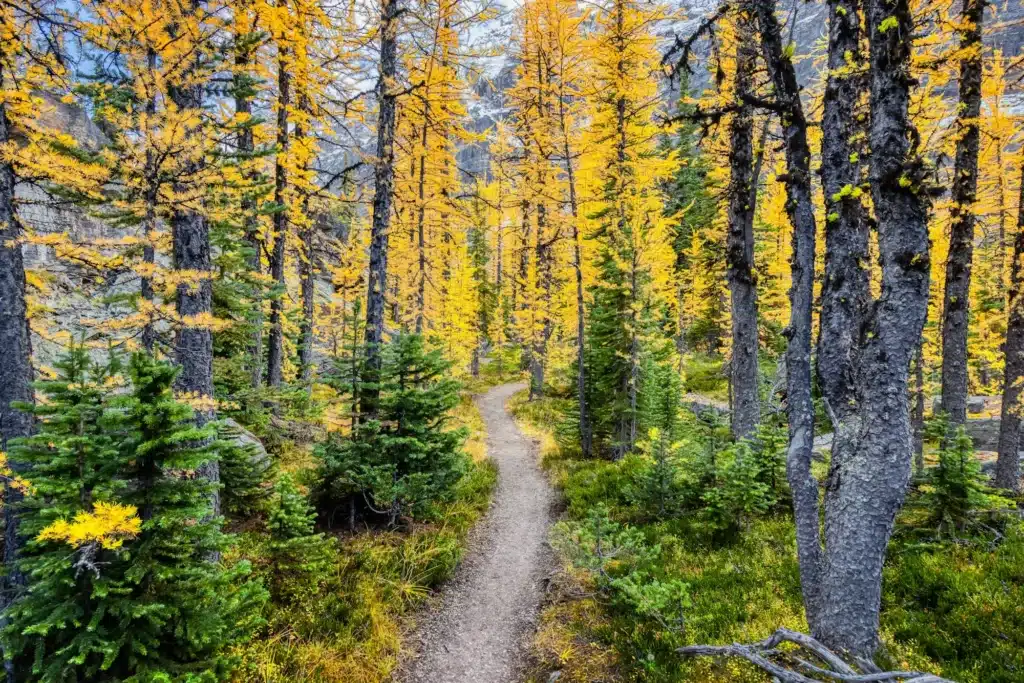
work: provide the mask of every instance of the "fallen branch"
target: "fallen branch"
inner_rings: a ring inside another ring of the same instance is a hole
[[[842,683],[880,683],[902,681],[906,683],[954,683],[935,675],[916,671],[869,671],[859,674],[856,668],[809,635],[781,628],[765,640],[749,644],[736,643],[723,646],[697,645],[678,648],[677,653],[686,656],[739,657],[760,668],[781,683],[821,683],[826,680]],[[802,651],[809,652],[824,665],[819,666],[797,656]],[[776,647],[784,642],[796,645],[796,649],[780,650]],[[869,667],[860,664],[862,670]]]

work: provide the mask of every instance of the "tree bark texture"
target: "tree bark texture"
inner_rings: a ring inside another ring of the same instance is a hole
[[[818,484],[811,472],[814,414],[811,391],[812,379],[811,350],[816,228],[811,181],[811,156],[807,138],[807,124],[800,97],[800,91],[793,63],[785,53],[774,0],[761,0],[755,4],[763,52],[779,108],[787,166],[785,181],[787,214],[792,227],[791,287],[790,291],[791,315],[786,335],[788,339],[785,356],[787,393],[786,398],[789,428],[789,443],[787,457],[787,477],[792,493],[803,598],[810,622],[815,621],[820,602],[819,597],[823,553],[819,527]]]
[[[360,402],[362,413],[376,415],[380,392],[378,384],[382,360],[381,356],[384,333],[385,290],[387,282],[387,266],[388,234],[393,203],[395,163],[394,143],[396,123],[397,95],[395,91],[398,68],[397,46],[398,12],[398,0],[382,0],[380,34],[380,72],[376,90],[379,106],[377,126],[377,144],[375,168],[375,185],[371,234],[365,339],[366,345],[366,360]]]
[[[1008,322],[1004,348],[1005,358],[1004,381],[998,453],[994,483],[998,487],[1016,492],[1020,492],[1020,445],[1022,380],[1024,382],[1024,307],[1020,296],[1024,290],[1024,271],[1021,266],[1024,255],[1024,163],[1020,173],[1022,179],[1018,208],[1017,228],[1013,244],[1013,255],[1010,268],[1008,299]]]
[[[236,48],[235,62],[237,73],[234,78],[235,109],[237,114],[243,116],[248,121],[238,131],[236,143],[238,154],[243,159],[254,154],[255,146],[253,130],[248,120],[252,113],[252,87],[247,81],[245,75],[252,62],[252,50],[247,45],[249,35],[241,34],[235,37],[246,46]],[[251,386],[256,389],[262,382],[263,360],[263,312],[259,286],[253,287],[254,293],[250,323],[253,327],[247,349],[247,360]],[[254,195],[248,192],[243,195],[240,206],[243,216],[244,239],[249,252],[246,258],[246,267],[251,274],[259,274],[262,268],[261,257],[262,243],[259,236],[259,226],[256,214],[256,201]],[[236,18],[236,24],[242,24]],[[256,181],[250,176],[249,180]]]
[[[173,245],[173,260],[175,269],[202,273],[197,282],[179,284],[176,293],[176,312],[181,318],[212,315],[212,263],[209,227],[206,218],[194,209],[180,206],[173,213],[170,220]],[[213,397],[213,356],[212,333],[208,325],[204,323],[194,326],[183,324],[178,327],[175,338],[175,359],[181,370],[176,380],[176,389],[180,392],[206,398]],[[201,109],[203,104],[203,83],[194,83],[185,87],[172,89],[170,95],[179,110]],[[215,459],[201,467],[198,473],[216,486],[219,482],[219,464]],[[211,516],[220,516],[220,495],[216,487],[211,497]],[[213,411],[196,411],[196,422],[202,426],[214,418]],[[203,3],[198,0],[193,0],[192,5],[195,11],[199,11]],[[174,188],[183,194],[187,188]]]
[[[830,7],[828,62],[829,73],[823,98],[821,179],[824,192],[826,216],[825,230],[826,252],[824,281],[821,293],[820,328],[817,353],[817,375],[820,389],[831,410],[841,419],[856,409],[854,378],[860,341],[861,324],[870,302],[869,278],[867,270],[860,265],[868,258],[869,226],[864,205],[855,191],[861,187],[860,155],[865,151],[854,142],[858,133],[867,132],[856,118],[857,108],[863,94],[862,75],[851,72],[851,65],[862,65],[860,43],[861,37],[860,0],[832,0]]]
[[[958,137],[953,178],[949,254],[946,265],[942,334],[942,375],[941,390],[942,410],[947,413],[952,424],[964,424],[966,420],[966,405],[968,388],[967,347],[969,316],[969,300],[976,218],[974,204],[977,192],[979,141],[980,136],[979,123],[983,66],[981,49],[982,25],[986,0],[963,0],[961,20],[960,49],[965,51],[960,63],[959,100],[956,128]]]
[[[32,414],[12,408],[11,402],[32,402],[34,398],[30,332],[26,304],[26,281],[20,240],[22,232],[15,210],[14,198],[16,174],[12,164],[0,164],[0,451],[7,452],[10,439],[29,436],[34,428]],[[5,525],[4,558],[6,573],[0,586],[0,612],[9,605],[25,578],[16,565],[22,543],[19,533],[18,505],[22,497],[19,491],[5,482],[3,512]],[[0,146],[10,142],[11,132],[5,106],[0,102]],[[14,473],[24,472],[26,466],[9,458],[8,465]]]
[[[753,224],[755,211],[753,186],[756,180],[753,174],[753,119],[751,107],[744,103],[744,98],[750,95],[756,52],[750,43],[753,33],[745,30],[737,45],[735,84],[735,101],[740,104],[730,123],[730,179],[728,191],[727,278],[731,296],[732,314],[732,355],[730,366],[732,433],[737,440],[752,434],[760,419],[758,357],[758,339],[756,281],[754,270],[754,245]],[[745,3],[740,9],[739,24],[749,30],[748,7]]]
[[[870,102],[871,106],[869,179],[876,216],[882,274],[881,293],[865,319],[855,375],[855,409],[838,422],[826,495],[825,526],[825,566],[822,578],[820,611],[811,631],[831,648],[869,658],[877,649],[882,569],[895,517],[903,501],[910,473],[912,451],[908,394],[909,364],[918,345],[927,310],[929,277],[928,206],[921,188],[920,167],[910,141],[915,137],[908,113],[913,22],[908,0],[869,0],[865,7],[870,39]]]
[[[285,250],[289,225],[289,213],[286,208],[287,170],[284,161],[288,153],[290,142],[288,111],[291,104],[290,77],[286,55],[282,54],[278,60],[277,147],[275,167],[275,188],[274,192],[275,212],[273,216],[274,241],[270,261],[271,276],[278,290],[271,302],[269,321],[270,325],[267,359],[267,386],[279,387],[283,380],[283,364],[284,344],[282,319],[285,294]]]

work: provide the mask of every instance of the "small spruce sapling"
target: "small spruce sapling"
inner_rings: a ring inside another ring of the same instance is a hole
[[[929,483],[925,488],[924,503],[929,511],[930,522],[940,535],[945,533],[954,536],[979,525],[979,515],[993,514],[1011,507],[1011,502],[997,495],[989,486],[980,464],[975,456],[972,441],[961,424],[954,429],[944,420],[945,433],[939,453],[939,462],[932,472]]]
[[[400,334],[385,348],[380,379],[380,401],[376,416],[360,418],[349,438],[334,437],[318,451],[322,462],[321,504],[330,512],[355,491],[373,511],[387,516],[388,525],[394,527],[401,517],[424,519],[430,515],[433,504],[450,498],[455,485],[467,471],[470,462],[461,447],[466,435],[465,429],[449,429],[450,412],[459,402],[459,384],[450,378],[450,365],[437,350],[427,351],[419,335]]]
[[[330,570],[337,565],[336,551],[336,540],[314,531],[316,515],[305,494],[289,474],[284,474],[275,483],[269,505],[267,525],[271,538],[270,544],[271,566],[269,586],[275,602],[292,603],[317,594],[321,585],[328,580]]]

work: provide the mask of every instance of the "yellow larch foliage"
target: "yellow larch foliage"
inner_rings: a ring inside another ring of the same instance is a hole
[[[70,521],[63,519],[55,521],[43,529],[36,537],[38,541],[64,542],[76,548],[95,543],[110,551],[120,548],[126,540],[136,537],[141,531],[142,523],[134,506],[103,502],[97,502],[91,511],[81,511]]]

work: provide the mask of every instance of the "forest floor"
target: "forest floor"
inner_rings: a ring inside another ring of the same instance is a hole
[[[490,511],[472,533],[470,551],[453,579],[443,589],[437,607],[426,615],[412,642],[419,655],[407,663],[398,678],[408,683],[508,683],[515,680],[523,665],[535,627],[545,582],[553,565],[547,537],[554,514],[555,496],[538,464],[536,444],[521,432],[506,409],[506,401],[524,385],[508,384],[493,388],[476,400],[488,430],[487,452],[499,468],[498,483]]]

